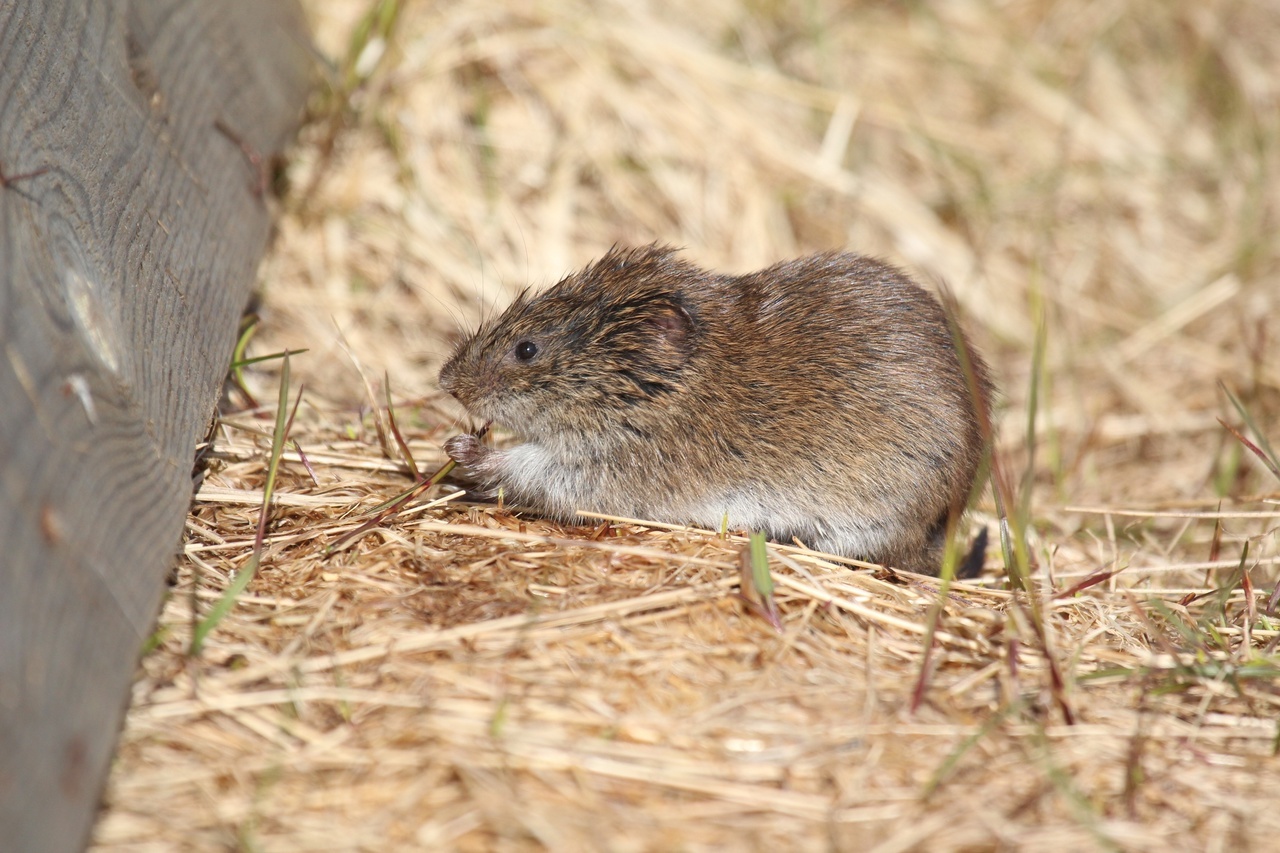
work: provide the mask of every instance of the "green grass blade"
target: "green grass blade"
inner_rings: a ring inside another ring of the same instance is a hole
[[[292,416],[289,406],[290,363],[287,352],[283,361],[277,410],[270,457],[268,465],[262,507],[253,551],[250,558],[208,613],[196,626],[193,632],[189,653],[193,657],[199,654],[208,635],[232,609],[236,600],[244,591],[252,580],[260,563],[266,528],[280,460],[286,441],[288,429]]]

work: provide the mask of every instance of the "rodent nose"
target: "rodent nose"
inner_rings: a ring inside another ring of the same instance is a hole
[[[441,371],[438,378],[438,384],[441,389],[450,394],[454,393],[455,386],[453,366],[450,362],[444,366]]]
[[[460,379],[460,374],[451,362],[442,369],[438,379],[438,385],[441,389],[455,398],[465,406],[469,406],[472,398],[474,389],[471,383]]]

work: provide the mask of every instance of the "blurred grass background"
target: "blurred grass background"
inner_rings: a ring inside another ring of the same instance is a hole
[[[1005,446],[1023,441],[1032,345],[1042,317],[1048,332],[1038,425],[1046,444],[1037,475],[1050,501],[1145,501],[1197,497],[1205,490],[1256,492],[1262,469],[1242,460],[1214,419],[1227,411],[1214,382],[1225,379],[1269,422],[1279,410],[1280,370],[1268,337],[1280,287],[1276,242],[1280,137],[1280,9],[1244,2],[1016,2],[872,3],[797,2],[597,3],[564,1],[526,4],[316,2],[310,8],[338,90],[301,148],[278,250],[263,280],[281,337],[295,346],[323,347],[340,331],[365,364],[425,393],[453,335],[508,298],[514,288],[551,283],[618,243],[670,242],[704,265],[740,272],[809,252],[840,247],[883,257],[955,289],[971,326],[996,367],[1006,402]],[[349,362],[337,354],[307,364],[336,395],[361,393]]]

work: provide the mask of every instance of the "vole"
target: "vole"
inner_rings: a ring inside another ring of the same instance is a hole
[[[798,540],[812,549],[937,574],[949,520],[963,514],[985,447],[978,413],[987,409],[993,388],[983,361],[966,339],[968,379],[941,304],[899,269],[867,257],[842,252],[813,255],[742,276],[716,274],[682,259],[672,248],[656,245],[614,250],[538,295],[526,290],[504,311],[462,342],[441,370],[439,384],[475,416],[513,429],[525,441],[508,449],[493,449],[469,433],[451,438],[445,451],[491,494],[501,489],[508,502],[566,521],[582,510],[718,529],[727,515],[728,528],[762,530],[780,541]]]

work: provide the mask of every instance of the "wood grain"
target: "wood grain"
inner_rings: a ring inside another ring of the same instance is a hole
[[[202,2],[198,0],[8,0],[0,5],[0,168],[9,177],[0,188],[0,841],[4,850],[67,851],[85,844],[124,709],[138,652],[151,631],[191,497],[193,449],[209,422],[270,225],[259,172],[218,122],[266,158],[281,150],[297,128],[309,80],[310,58],[305,26],[294,0]]]

